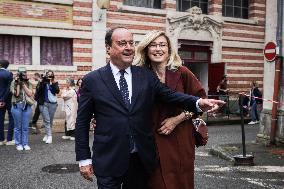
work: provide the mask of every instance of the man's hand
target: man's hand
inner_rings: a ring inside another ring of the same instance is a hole
[[[211,99],[200,99],[198,103],[200,109],[204,112],[213,113],[213,112],[217,112],[217,110],[225,104],[225,102],[221,100]]]
[[[93,182],[93,167],[90,163],[90,165],[82,166],[80,168],[80,174],[87,180]]]

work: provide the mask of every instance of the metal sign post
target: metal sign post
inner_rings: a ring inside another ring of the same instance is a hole
[[[253,158],[254,160],[254,156],[252,155],[248,155],[246,154],[245,137],[244,121],[243,108],[243,99],[244,97],[241,93],[239,97],[240,99],[240,112],[241,120],[242,138],[242,145],[243,153],[242,155],[238,155],[234,156],[235,161],[234,165],[237,166],[252,166],[254,165]]]

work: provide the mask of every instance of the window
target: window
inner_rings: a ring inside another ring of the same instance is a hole
[[[25,36],[7,35],[0,35],[0,59],[9,60],[10,64],[21,65],[31,65],[32,63],[32,37]]]
[[[180,11],[184,12],[193,7],[196,6],[200,8],[201,8],[203,14],[208,14],[208,0],[177,0],[177,10]]]
[[[40,45],[41,65],[57,65],[68,66],[72,66],[72,44],[73,40],[72,39],[62,38],[52,38],[42,37],[41,40]]]
[[[140,7],[153,8],[160,9],[161,7],[161,0],[125,0],[124,3],[126,5]]]
[[[248,19],[248,14],[249,0],[223,0],[222,11],[222,15],[226,17],[230,17],[241,18]]]

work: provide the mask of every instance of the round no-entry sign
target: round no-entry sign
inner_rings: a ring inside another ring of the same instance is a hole
[[[267,61],[274,61],[274,60],[276,56],[276,44],[273,42],[268,42],[265,46],[263,52],[265,57]]]

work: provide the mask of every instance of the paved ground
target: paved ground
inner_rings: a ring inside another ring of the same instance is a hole
[[[208,145],[204,148],[199,148],[196,154],[196,165],[195,176],[196,174],[195,182],[196,188],[207,189],[211,189],[215,188],[222,189],[232,188],[243,189],[263,189],[267,188],[276,189],[284,189],[284,158],[283,153],[280,153],[282,148],[276,148],[264,147],[263,145],[254,143],[258,129],[258,125],[251,126],[245,125],[247,148],[248,154],[253,153],[255,157],[255,161],[256,166],[233,166],[233,162],[229,161],[210,155],[209,151],[215,150],[216,151],[221,148],[225,151],[224,153],[227,157],[231,157],[236,154],[242,154],[242,148],[240,148],[241,140],[241,127],[238,125],[228,125],[224,126],[209,126],[210,139]],[[276,152],[275,156],[269,152]]]
[[[15,146],[0,146],[0,189],[65,189],[69,188],[76,189],[95,188],[94,184],[86,181],[82,179],[78,172],[66,174],[59,174],[44,172],[41,168],[55,164],[76,164],[74,150],[74,141],[64,141],[61,139],[62,133],[55,133],[53,144],[49,145],[41,142],[43,135],[30,135],[30,145],[33,150],[20,152],[16,151]],[[284,168],[278,166],[265,168],[261,165],[258,167],[241,169],[232,165],[232,162],[210,155],[209,150],[217,146],[238,144],[241,140],[241,131],[239,125],[222,125],[217,126],[209,126],[210,139],[208,145],[197,149],[196,154],[195,184],[197,189],[225,189],[230,188],[235,189],[262,189],[266,188],[283,189],[284,183],[284,172],[280,171]],[[254,141],[256,134],[258,130],[257,126],[251,127],[246,126],[247,138],[247,142]]]
[[[30,145],[32,149],[31,151],[21,151],[23,152],[16,151],[15,146],[0,146],[0,188],[3,189],[63,189],[71,188],[73,189],[82,188],[92,188],[93,183],[86,182],[81,179],[79,172],[67,174],[52,174],[41,171],[43,167],[53,164],[62,164],[68,163],[75,164],[74,141],[63,141],[61,138],[62,134],[55,133],[53,139],[53,144],[49,145],[42,142],[41,143],[42,135],[30,135]]]

